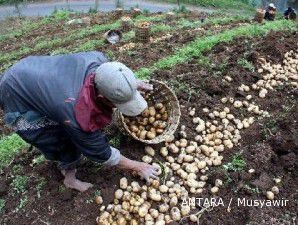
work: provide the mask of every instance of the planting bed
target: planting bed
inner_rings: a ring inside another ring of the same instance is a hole
[[[222,166],[212,167],[207,173],[209,177],[206,190],[196,196],[210,198],[210,190],[216,178],[222,179],[225,183],[216,196],[223,198],[225,205],[211,208],[201,213],[200,224],[291,224],[296,215],[297,203],[297,176],[295,172],[297,168],[297,133],[298,129],[297,120],[297,90],[289,85],[269,92],[268,97],[262,99],[257,97],[257,92],[252,91],[252,95],[256,98],[255,102],[263,109],[268,111],[271,117],[258,119],[252,126],[240,132],[242,137],[239,145],[223,153],[223,164],[228,165],[238,152],[245,165],[238,170],[226,169]],[[95,194],[99,189],[106,205],[114,200],[114,192],[118,187],[120,178],[124,176],[136,180],[129,174],[116,170],[104,169],[88,161],[84,161],[79,169],[79,178],[94,183],[95,187],[85,193],[80,193],[65,189],[62,185],[62,176],[53,163],[42,161],[35,149],[29,153],[25,148],[1,174],[0,191],[0,197],[6,201],[0,221],[1,224],[95,224],[95,219],[99,214],[99,207],[94,201]],[[275,64],[282,63],[284,54],[289,51],[297,48],[297,33],[289,32],[272,32],[265,37],[252,39],[238,38],[232,43],[224,43],[216,45],[212,50],[204,53],[204,57],[196,58],[186,63],[179,64],[173,68],[156,72],[152,78],[165,81],[173,87],[182,106],[182,115],[181,123],[186,126],[187,138],[194,139],[192,117],[188,115],[190,107],[196,107],[196,115],[205,120],[209,119],[201,109],[207,107],[211,110],[222,108],[221,98],[228,96],[243,99],[244,93],[236,89],[242,84],[250,85],[261,78],[257,71],[260,66],[257,59],[264,58]],[[278,185],[280,192],[277,199],[283,198],[289,200],[287,207],[265,207],[261,209],[256,207],[237,207],[236,202],[232,203],[230,212],[226,211],[230,198],[265,199],[264,193],[274,185],[274,178],[279,178],[283,181]],[[129,140],[121,143],[121,150],[125,156],[140,160],[145,153],[142,144]],[[22,185],[15,185],[15,180],[27,176],[27,181]],[[230,107],[233,113],[238,116],[242,116],[247,112],[236,110]],[[230,84],[222,79],[227,75],[234,79]],[[146,61],[152,57],[145,53],[142,59]],[[255,169],[255,173],[249,173],[248,169]],[[186,219],[181,221],[182,224],[189,224]],[[201,210],[198,206],[197,212]]]

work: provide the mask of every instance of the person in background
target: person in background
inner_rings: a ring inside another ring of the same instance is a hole
[[[136,116],[140,114],[149,106],[138,90],[153,90],[152,85],[136,79],[133,72],[123,64],[118,62],[109,62],[108,58],[101,52],[92,51],[79,53],[53,56],[30,56],[23,59],[8,69],[0,79],[0,106],[5,112],[4,120],[19,136],[42,152],[46,159],[58,162],[58,166],[64,176],[64,186],[83,192],[93,185],[76,179],[76,168],[82,155],[105,166],[114,166],[135,172],[148,181],[156,178],[158,168],[149,164],[129,159],[121,155],[119,150],[109,145],[109,141],[102,131],[112,120],[113,108],[116,108],[126,116]]]
[[[297,15],[296,12],[293,8],[289,7],[288,8],[284,13],[284,18],[288,20],[290,19],[291,20],[296,20]]]
[[[274,4],[272,3],[271,2],[266,10],[264,17],[264,19],[270,21],[274,21],[276,14],[276,8]]]

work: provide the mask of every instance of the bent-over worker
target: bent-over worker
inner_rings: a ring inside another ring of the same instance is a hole
[[[274,4],[272,3],[271,2],[266,10],[265,14],[264,19],[270,21],[274,21],[276,14],[276,8]]]
[[[156,178],[157,168],[145,163],[131,160],[121,155],[119,150],[109,145],[107,137],[100,131],[111,122],[114,107],[118,108],[126,116],[137,116],[147,107],[147,103],[138,90],[152,89],[152,86],[136,79],[133,72],[120,62],[110,62],[103,53],[94,51],[54,56],[30,56],[23,59],[8,69],[0,79],[0,105],[5,114],[5,122],[13,128],[15,132],[27,142],[39,149],[44,155],[46,159],[56,161],[64,177],[64,184],[69,187],[83,192],[93,185],[76,179],[76,167],[82,155],[92,160],[107,166],[113,166],[137,172],[144,179]]]

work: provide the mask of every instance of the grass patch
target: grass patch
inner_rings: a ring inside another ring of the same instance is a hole
[[[236,37],[242,36],[247,37],[253,37],[262,35],[266,35],[269,31],[274,30],[284,30],[289,29],[294,30],[298,30],[296,23],[291,21],[282,20],[280,21],[275,21],[261,25],[255,24],[243,26],[231,29],[218,34],[213,35],[204,37],[200,37],[196,39],[192,42],[179,49],[172,55],[168,57],[162,59],[158,61],[151,66],[147,68],[142,68],[138,71],[136,73],[139,78],[150,78],[151,74],[158,70],[166,69],[171,68],[176,65],[180,63],[184,63],[190,60],[195,57],[202,57],[202,52],[210,50],[217,44],[223,42],[230,42]]]
[[[0,140],[0,169],[10,163],[11,160],[13,159],[14,155],[22,149],[28,147],[29,145],[16,134],[12,134],[12,135],[4,137]]]
[[[21,194],[25,192],[26,192],[27,182],[28,184],[29,179],[30,178],[26,176],[16,175],[11,184],[12,189],[13,189],[16,194]]]
[[[234,9],[253,10],[253,7],[255,7],[257,2],[256,0],[180,0],[180,3],[182,3],[200,6],[207,7],[211,7],[220,8],[229,9],[233,8]],[[158,0],[164,2],[177,3],[177,0]]]
[[[156,25],[151,28],[151,32],[153,33],[164,32],[169,31],[173,29],[174,28],[168,25],[163,24],[159,24],[157,25]]]

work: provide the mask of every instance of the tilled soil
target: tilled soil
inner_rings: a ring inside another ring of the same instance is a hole
[[[224,164],[231,161],[231,156],[240,151],[246,163],[245,170],[233,172],[224,170],[222,166],[211,168],[207,187],[212,187],[216,178],[224,179],[224,187],[220,188],[218,196],[223,199],[224,206],[210,208],[202,213],[199,223],[205,225],[256,224],[265,225],[294,224],[293,219],[297,214],[297,157],[298,144],[297,139],[298,129],[297,122],[298,116],[297,112],[298,108],[297,103],[298,92],[291,87],[285,86],[269,93],[265,99],[258,99],[257,103],[263,109],[268,111],[272,117],[258,120],[249,128],[241,132],[242,137],[240,145],[224,152]],[[79,178],[95,184],[93,188],[85,193],[79,193],[75,191],[65,190],[62,185],[62,176],[53,163],[47,162],[32,166],[32,160],[37,157],[37,152],[24,152],[18,155],[12,164],[1,172],[0,195],[7,202],[0,220],[0,224],[95,224],[95,219],[99,214],[99,208],[93,201],[95,190],[100,190],[106,204],[113,200],[113,194],[122,176],[132,177],[132,175],[118,170],[103,169],[89,161],[83,162],[79,169]],[[171,69],[157,72],[152,78],[166,81],[175,91],[182,107],[182,116],[181,123],[186,125],[189,139],[193,138],[191,118],[188,114],[188,107],[195,107],[197,116],[207,120],[206,116],[200,109],[207,107],[213,109],[222,108],[221,98],[227,96],[241,98],[245,95],[237,90],[240,84],[248,85],[256,82],[261,77],[253,70],[243,68],[237,61],[242,58],[246,59],[257,68],[258,66],[257,58],[263,57],[275,63],[282,63],[284,53],[292,49],[297,49],[297,33],[285,33],[271,33],[265,37],[246,40],[240,37],[231,43],[220,44],[204,55],[210,59],[202,64],[202,60],[195,59],[190,62],[178,65]],[[266,200],[264,193],[274,185],[273,178],[282,178],[277,199],[285,199],[289,200],[287,207],[249,207],[237,206],[237,198],[256,199]],[[129,139],[120,144],[123,154],[133,159],[140,159],[143,154],[143,145]],[[16,194],[10,186],[12,181],[17,174],[29,176],[29,181],[23,194]],[[40,189],[40,197],[38,197],[38,185],[43,177],[46,181],[46,185]],[[20,205],[20,201],[27,196],[27,202],[23,208],[15,211]],[[234,80],[230,83],[222,81],[224,75],[230,75]],[[199,197],[211,198],[207,188]],[[16,165],[22,165],[22,170],[16,170]],[[247,173],[251,168],[255,169],[255,173]],[[241,112],[234,111],[235,115],[242,116]],[[226,211],[232,198],[231,209]],[[182,224],[190,224],[186,219]]]

